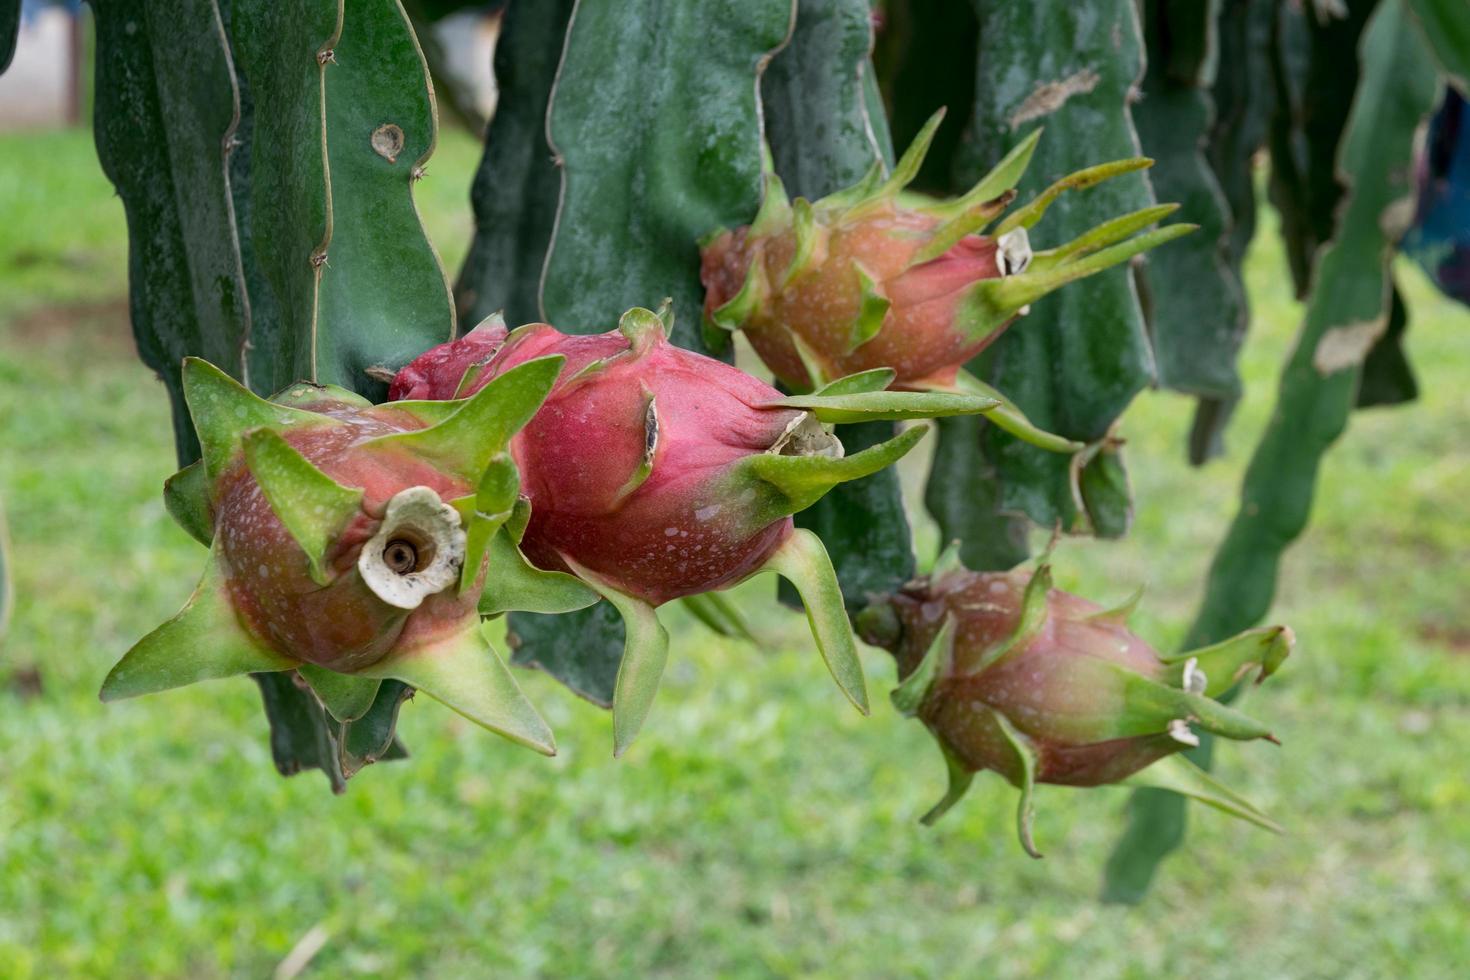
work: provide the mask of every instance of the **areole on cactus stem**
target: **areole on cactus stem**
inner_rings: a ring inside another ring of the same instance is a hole
[[[105,702],[241,673],[296,670],[334,719],[351,723],[369,710],[382,679],[394,678],[419,689],[494,732],[546,754],[555,754],[553,735],[480,632],[478,607],[492,537],[513,515],[520,480],[505,447],[513,434],[533,415],[556,379],[560,356],[525,361],[467,399],[377,406],[342,388],[298,383],[267,402],[203,360],[187,359],[182,373],[185,393],[203,457],[171,478],[164,493],[169,510],[184,528],[212,549],[209,565],[195,593],[179,614],[137,643],[110,672],[100,692]]]
[[[882,369],[838,380],[809,395],[789,396],[736,368],[673,345],[666,340],[672,316],[667,304],[659,313],[637,307],[624,314],[616,330],[594,335],[567,335],[546,324],[529,324],[512,331],[494,316],[462,338],[428,351],[398,373],[389,398],[446,398],[471,394],[529,359],[558,353],[566,358],[561,374],[541,410],[509,444],[523,481],[523,509],[496,534],[492,571],[480,607],[487,616],[513,609],[560,613],[607,598],[627,623],[627,641],[613,696],[615,752],[622,753],[646,719],[666,659],[668,639],[653,608],[673,599],[731,587],[761,571],[774,571],[792,581],[803,598],[817,646],[840,688],[860,710],[868,710],[863,678],[832,564],[817,536],[794,527],[790,518],[837,484],[870,475],[904,456],[925,433],[913,426],[887,441],[847,457],[832,423],[880,419],[901,420],[992,411],[997,400],[969,393],[887,391],[893,373]]]
[[[949,791],[922,819],[932,824],[963,796],[978,771],[994,770],[1021,790],[1017,827],[1025,851],[1039,858],[1031,832],[1033,787],[1040,782],[1084,787],[1123,782],[1161,788],[1188,795],[1268,829],[1280,830],[1264,813],[1176,753],[1200,743],[1195,728],[1233,739],[1274,739],[1268,727],[1214,700],[1254,671],[1257,683],[1278,670],[1295,642],[1288,627],[1255,628],[1217,645],[1164,657],[1126,627],[1141,592],[1111,610],[1054,587],[1046,555],[1034,570],[977,573],[962,567],[953,548],[940,557],[931,573],[863,610],[856,625],[866,641],[888,649],[896,659],[900,683],[891,696],[900,713],[920,719],[937,740],[949,767]]]
[[[891,370],[890,385],[904,390],[964,392],[994,397],[1002,404],[987,414],[993,423],[1036,445],[1059,452],[1076,452],[1082,445],[1036,428],[1014,404],[962,368],[997,337],[1034,302],[1059,287],[1120,263],[1195,229],[1183,223],[1145,230],[1178,208],[1165,204],[1122,215],[1058,247],[1034,252],[1028,233],[1060,194],[1151,166],[1151,159],[1135,158],[1100,164],[1062,178],[1003,219],[1042,133],[1035,129],[964,196],[941,202],[900,195],[917,174],[944,112],[932,116],[886,179],[877,163],[859,183],[814,202],[788,198],[779,176],[767,174],[761,208],[749,226],[712,232],[702,243],[702,280],[706,288],[706,329],[741,330],[776,377],[795,390],[817,390],[836,377],[877,370]]]

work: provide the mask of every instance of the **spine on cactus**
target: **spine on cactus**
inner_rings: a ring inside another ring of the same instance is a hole
[[[1195,729],[1237,739],[1275,739],[1266,726],[1213,700],[1252,672],[1257,682],[1276,671],[1290,652],[1293,634],[1282,626],[1249,631],[1220,644],[1163,658],[1126,626],[1139,595],[1111,610],[1054,588],[1045,557],[1034,571],[976,573],[963,567],[954,548],[942,555],[931,574],[864,610],[857,623],[866,640],[889,649],[896,658],[900,683],[891,696],[900,713],[919,718],[936,738],[948,765],[950,784],[945,796],[922,819],[928,825],[941,818],[964,794],[978,771],[993,770],[1019,788],[1018,833],[1025,851],[1040,858],[1032,835],[1033,795],[1037,782],[1084,787],[1123,782],[1155,786],[1197,798],[1270,829],[1278,829],[1263,813],[1176,754],[1200,742]]]
[[[183,369],[184,388],[203,456],[168,482],[168,508],[193,535],[211,544],[210,564],[193,596],[179,614],[135,645],[111,671],[101,691],[107,701],[249,672],[297,671],[337,722],[354,723],[372,710],[384,678],[412,685],[489,729],[549,755],[555,751],[551,733],[479,632],[478,602],[493,535],[512,515],[518,489],[517,469],[504,452],[511,435],[533,415],[557,376],[561,357],[532,359],[501,375],[471,398],[423,407],[407,401],[381,408],[344,389],[300,383],[266,402],[205,361],[189,359]]]
[[[1277,406],[1247,468],[1238,511],[1212,563],[1201,608],[1185,642],[1206,645],[1262,620],[1271,606],[1282,554],[1306,526],[1322,458],[1343,431],[1353,408],[1368,347],[1391,320],[1389,269],[1401,231],[1394,223],[1409,216],[1393,206],[1408,193],[1415,132],[1438,90],[1432,59],[1402,0],[1388,0],[1374,16],[1363,38],[1363,75],[1337,163],[1350,183],[1337,233],[1319,257],[1310,301],[1293,354],[1283,370]],[[1183,838],[1185,813],[1179,800],[1141,792],[1130,803],[1130,825],[1109,861],[1104,898],[1135,903],[1145,894],[1159,864]],[[1207,741],[1199,753],[1208,764]]]
[[[546,324],[530,324],[509,333],[501,319],[492,318],[458,341],[430,350],[400,372],[389,393],[393,398],[430,399],[471,395],[532,357],[565,355],[566,367],[542,410],[510,444],[523,478],[527,512],[503,531],[504,570],[489,582],[480,611],[565,612],[589,605],[599,594],[617,608],[625,622],[625,645],[613,691],[615,752],[623,753],[647,716],[667,654],[668,639],[653,608],[676,598],[728,588],[761,571],[775,571],[795,585],[805,604],[817,646],[842,690],[860,709],[867,710],[862,677],[830,559],[815,534],[794,528],[791,518],[839,484],[872,475],[906,454],[925,433],[916,426],[850,456],[831,430],[832,423],[903,420],[993,409],[995,401],[981,396],[885,390],[893,373],[881,371],[855,375],[803,396],[788,396],[732,366],[670,344],[672,314],[667,304],[658,314],[638,307],[624,313],[616,330],[594,335],[567,335]],[[579,589],[565,580],[568,575],[590,587]]]

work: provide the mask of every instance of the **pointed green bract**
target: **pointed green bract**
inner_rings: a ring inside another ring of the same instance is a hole
[[[844,212],[872,196],[884,181],[884,162],[876,159],[859,181],[851,186],[827,195],[816,202],[814,207],[825,213]]]
[[[1044,626],[1048,615],[1048,596],[1053,583],[1050,565],[1044,563],[1044,557],[1042,562],[1030,578],[1023,594],[1020,614],[1012,633],[986,650],[977,661],[971,672],[976,675],[1000,662],[1010,654],[1022,650],[1034,639]]]
[[[971,771],[942,743],[938,743],[946,763],[948,782],[945,795],[919,819],[924,826],[932,826],[941,818],[967,793],[975,778],[975,773]]]
[[[1026,736],[1022,733],[1000,712],[992,712],[992,716],[1014,752],[1018,768],[1018,784],[1020,792],[1017,808],[1017,828],[1020,841],[1027,854],[1033,858],[1040,859],[1042,855],[1035,846],[1032,829],[1034,817],[1034,797],[1037,762],[1035,752]]]
[[[208,477],[201,459],[181,469],[164,482],[164,499],[166,510],[179,526],[202,544],[209,547],[213,536],[213,522],[210,510]]]
[[[1037,128],[1014,147],[979,181],[965,194],[954,200],[921,209],[926,213],[944,218],[950,218],[968,211],[978,205],[995,199],[1016,186],[1028,167],[1043,132],[1042,128]]]
[[[636,356],[646,353],[659,341],[666,339],[664,319],[658,314],[645,308],[635,307],[626,311],[619,319],[618,330],[630,344],[630,351]]]
[[[1062,262],[1047,261],[1053,257],[1045,252],[1037,254],[1031,269],[1024,273],[976,282],[962,301],[956,323],[969,337],[988,337],[1031,303],[1067,284],[1094,274],[1195,230],[1195,225],[1179,223],[1150,231],[1114,245]]]
[[[951,392],[922,392],[895,390],[865,392],[795,395],[772,400],[762,404],[761,408],[787,408],[807,410],[824,423],[848,423],[885,420],[900,421],[989,413],[999,407],[998,401],[988,396]]]
[[[919,664],[899,685],[890,695],[891,700],[897,710],[906,717],[913,717],[918,711],[936,677],[944,668],[951,657],[958,624],[955,616],[949,615]]]
[[[855,217],[867,211],[869,207],[892,199],[916,178],[926,156],[934,136],[946,113],[946,109],[942,107],[933,113],[913,139],[901,158],[897,161],[888,179],[862,199],[855,203],[844,217]]]
[[[1182,755],[1170,755],[1131,776],[1125,782],[1134,786],[1167,790],[1191,798],[1275,833],[1284,833],[1283,828],[1248,800],[1234,792]]]
[[[279,429],[308,424],[334,424],[330,418],[319,414],[270,403],[254,394],[218,368],[202,359],[190,357],[184,359],[183,374],[184,395],[200,442],[206,472],[211,480],[219,476],[237,450],[240,438],[249,429],[264,427]]]
[[[363,446],[401,449],[415,454],[466,480],[477,483],[492,457],[503,451],[510,438],[535,414],[556,381],[565,359],[560,354],[527,361],[498,376],[470,398],[460,403],[451,415],[429,428],[371,439]]]
[[[978,233],[1006,209],[1014,198],[1014,190],[1008,190],[992,200],[980,203],[945,220],[933,233],[929,241],[915,253],[909,264],[911,268],[940,257],[967,235]]]
[[[821,655],[838,686],[859,711],[866,715],[869,709],[863,673],[834,568],[820,539],[809,530],[798,528],[793,530],[763,565],[762,571],[775,571],[795,587],[802,600],[813,635]]]
[[[359,720],[372,708],[382,681],[378,679],[339,673],[313,664],[302,664],[296,669],[306,680],[322,705],[337,721],[345,723]]]
[[[355,392],[339,386],[330,384],[316,384],[304,381],[299,381],[288,386],[272,395],[269,399],[271,403],[287,407],[304,409],[308,406],[325,402],[336,403],[354,408],[369,408],[374,404],[366,398]]]
[[[853,264],[860,283],[861,295],[858,313],[853,322],[848,349],[849,353],[855,350],[874,338],[882,328],[891,304],[871,275],[858,263]]]
[[[305,553],[313,581],[323,586],[331,579],[324,564],[327,550],[348,524],[361,510],[363,491],[338,484],[306,459],[281,436],[270,429],[253,429],[243,435],[243,445],[247,465],[275,514]]]
[[[894,380],[897,372],[891,367],[872,369],[843,377],[823,385],[812,394],[819,396],[833,396],[885,391]]]
[[[1180,206],[1176,204],[1165,204],[1145,208],[1116,217],[1095,226],[1064,245],[1037,253],[1033,257],[1031,269],[1039,272],[1048,270],[1067,261],[1096,251],[1121,241],[1176,212]]]
[[[766,646],[750,625],[739,605],[724,594],[716,591],[682,597],[679,601],[680,605],[707,627],[720,636],[743,640],[761,648]]]
[[[494,537],[509,518],[517,502],[520,484],[518,470],[509,456],[503,453],[493,458],[483,474],[474,497],[465,499],[470,503],[468,516],[460,509],[466,531],[466,549],[459,587],[460,595],[469,590],[478,579],[482,563]]]
[[[791,259],[782,275],[780,289],[786,289],[803,272],[807,269],[813,258],[818,237],[824,232],[817,225],[812,207],[809,202],[799,197],[793,205],[792,224],[795,246]]]
[[[748,235],[752,238],[766,236],[782,229],[792,220],[792,208],[783,183],[778,175],[769,172],[764,179],[764,192],[759,210],[749,227]]]
[[[403,412],[418,420],[424,427],[431,427],[444,421],[454,414],[463,403],[459,400],[406,400],[390,402],[383,407],[399,412]],[[473,369],[467,369],[467,373]]]
[[[1105,668],[1117,673],[1124,680],[1123,709],[1112,721],[1112,727],[1099,738],[1116,738],[1163,733],[1177,720],[1184,720],[1217,735],[1238,740],[1273,739],[1270,728],[1244,714],[1205,696],[1156,682],[1113,664],[1107,664]]]
[[[490,558],[485,587],[478,604],[479,614],[484,617],[496,616],[509,611],[555,614],[577,611],[598,602],[599,594],[571,575],[561,571],[545,571],[530,564],[520,552],[509,528],[503,527],[492,536],[490,544]]]
[[[288,670],[297,663],[270,650],[241,626],[229,598],[217,548],[211,558],[204,576],[188,602],[177,615],[135,644],[110,671],[99,693],[102,701],[112,701],[162,691],[198,682],[250,673]]]
[[[510,671],[483,636],[476,622],[458,634],[420,647],[396,651],[378,663],[358,672],[360,676],[399,680],[426,693],[473,722],[508,739],[548,756],[555,754],[555,742],[551,730],[520,689]]]
[[[765,511],[757,516],[757,520],[769,522],[805,509],[838,484],[868,476],[895,462],[913,448],[926,432],[928,427],[915,426],[887,441],[856,454],[838,459],[824,456],[789,456],[766,453],[745,457],[735,465],[736,480],[753,478],[764,482],[776,491],[776,499],[769,500]]]
[[[643,425],[645,436],[643,454],[633,471],[614,496],[613,505],[618,506],[640,487],[652,474],[657,451],[660,428],[656,399],[653,393],[645,386],[643,390]]]
[[[1022,207],[1011,213],[998,226],[995,232],[998,236],[1017,227],[1031,228],[1040,220],[1051,203],[1068,190],[1081,190],[1115,177],[1145,169],[1153,165],[1153,159],[1138,157],[1104,163],[1075,172],[1055,182]]]
[[[619,611],[625,625],[625,644],[615,683],[613,696],[614,758],[622,757],[641,729],[651,709],[667,661],[669,640],[667,632],[659,621],[654,607],[646,601],[623,592],[563,555],[569,567]]]
[[[1040,428],[1030,421],[1016,404],[997,389],[981,381],[964,369],[957,371],[955,381],[940,385],[915,384],[915,387],[938,391],[952,391],[996,399],[997,405],[984,413],[989,421],[1001,429],[1032,445],[1054,452],[1063,453],[1074,453],[1084,448],[1084,443],[1068,439]]]
[[[1088,619],[1096,621],[1113,623],[1122,626],[1126,625],[1142,599],[1146,590],[1145,586],[1139,586],[1129,597],[1119,604],[1091,615]],[[1167,655],[1159,658],[1166,663],[1170,662],[1172,658]]]
[[[1198,677],[1202,686],[1195,691],[1213,699],[1228,690],[1255,668],[1259,668],[1255,683],[1259,683],[1277,670],[1289,655],[1295,643],[1294,633],[1287,627],[1276,626],[1248,630],[1220,643],[1206,647],[1161,657],[1170,667],[1165,676],[1170,683],[1193,690],[1186,681],[1190,677]]]

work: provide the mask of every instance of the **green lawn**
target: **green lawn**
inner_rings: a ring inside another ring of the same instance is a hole
[[[104,708],[95,697],[103,673],[131,642],[176,610],[193,586],[204,552],[165,516],[160,490],[173,449],[165,392],[135,358],[126,329],[124,217],[83,132],[0,139],[0,487],[13,535],[19,604],[0,664],[0,976],[263,977],[307,934],[326,940],[307,971],[322,976],[614,975],[1451,977],[1470,964],[1470,625],[1465,621],[1470,547],[1470,316],[1402,269],[1415,315],[1409,343],[1425,394],[1416,406],[1361,413],[1325,467],[1312,529],[1289,556],[1276,618],[1297,628],[1298,656],[1248,704],[1285,742],[1225,747],[1221,772],[1291,829],[1283,838],[1204,812],[1147,904],[1132,910],[1095,902],[1101,866],[1118,829],[1125,791],[1041,789],[1036,834],[1047,859],[1028,860],[1012,834],[1013,791],[992,777],[933,831],[915,821],[942,790],[943,767],[926,734],[886,705],[892,670],[880,650],[864,653],[877,708],[868,720],[849,710],[812,651],[802,621],[749,592],[748,609],[774,639],[770,654],[715,638],[673,615],[676,653],[641,743],[615,764],[609,718],[539,674],[521,680],[557,731],[561,754],[549,761],[477,730],[425,698],[405,708],[401,730],[414,758],[368,770],[337,798],[315,772],[283,781],[272,768],[254,685],[223,681]],[[1189,402],[1163,393],[1139,398],[1125,425],[1140,516],[1130,540],[1107,545],[1067,541],[1055,556],[1060,584],[1111,601],[1148,582],[1138,630],[1165,649],[1182,635],[1299,318],[1269,222],[1248,267],[1256,320],[1244,363],[1249,393],[1230,434],[1230,457],[1194,471],[1182,461]],[[445,259],[456,267],[471,227],[465,197],[476,148],[450,133],[418,193]]]

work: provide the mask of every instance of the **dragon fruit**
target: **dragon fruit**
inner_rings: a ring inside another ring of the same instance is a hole
[[[184,362],[185,393],[203,455],[165,485],[169,511],[212,551],[209,568],[182,612],[136,644],[108,675],[100,695],[110,701],[239,673],[296,670],[330,713],[344,724],[360,718],[372,705],[381,681],[390,678],[415,686],[494,732],[550,755],[555,752],[552,734],[480,633],[478,606],[492,534],[511,516],[518,491],[517,472],[505,449],[510,436],[534,414],[558,374],[560,357],[525,361],[467,400],[374,406],[344,389],[297,384],[270,401],[258,398],[218,369],[195,358]]]
[[[1003,407],[989,416],[996,424],[1037,445],[1063,452],[1075,452],[1081,445],[1035,428],[1014,405],[962,369],[964,364],[991,343],[1036,300],[1064,284],[1098,272],[1191,231],[1195,225],[1176,224],[1135,235],[1177,209],[1174,204],[1149,208],[1109,221],[1061,247],[1033,253],[1028,233],[1059,194],[1152,165],[1144,157],[1107,163],[1066,176],[1003,220],[990,235],[982,232],[1008,208],[1041,134],[1037,129],[967,193],[954,201],[921,203],[901,201],[898,195],[917,173],[944,111],[931,119],[885,181],[879,164],[858,184],[817,201],[789,201],[779,178],[768,174],[761,209],[750,226],[713,232],[701,245],[706,327],[742,331],[776,377],[797,391],[818,388],[834,377],[878,369],[892,369],[895,387],[908,390],[965,391],[1002,399]]]
[[[862,674],[832,567],[819,538],[794,526],[790,517],[840,482],[866,476],[898,460],[924,435],[919,426],[849,457],[827,423],[875,419],[902,419],[991,410],[995,400],[978,396],[885,391],[892,372],[854,376],[810,395],[789,397],[733,366],[674,346],[667,341],[669,310],[632,309],[623,316],[617,330],[595,335],[567,335],[546,324],[529,324],[511,332],[495,317],[459,340],[428,351],[397,374],[389,398],[432,399],[468,395],[533,358],[556,354],[566,357],[562,373],[542,409],[510,443],[529,507],[522,520],[507,527],[495,554],[504,556],[480,605],[486,615],[514,608],[553,612],[577,607],[564,579],[552,607],[539,607],[523,593],[505,594],[538,574],[518,563],[514,547],[539,573],[569,575],[593,588],[581,605],[602,596],[617,605],[629,625],[628,644],[614,695],[616,747],[621,752],[641,724],[666,657],[667,639],[652,609],[673,599],[729,587],[765,569],[791,579],[803,596],[818,646],[839,685],[857,707],[867,710]]]
[[[1283,626],[1251,630],[1219,645],[1164,657],[1125,626],[1138,597],[1112,610],[1052,587],[1050,568],[1043,562],[1036,571],[977,573],[963,568],[952,551],[941,558],[933,573],[866,609],[857,624],[865,639],[894,653],[901,683],[892,696],[899,710],[922,721],[937,740],[950,768],[950,790],[923,819],[926,824],[937,820],[965,793],[975,773],[992,769],[1023,791],[1017,822],[1024,849],[1038,857],[1031,831],[1033,786],[1038,782],[1084,787],[1127,781],[1186,793],[1268,828],[1277,829],[1261,812],[1175,753],[1199,744],[1196,728],[1229,738],[1275,740],[1267,727],[1213,699],[1255,670],[1257,683],[1278,669],[1294,645],[1291,631]]]

